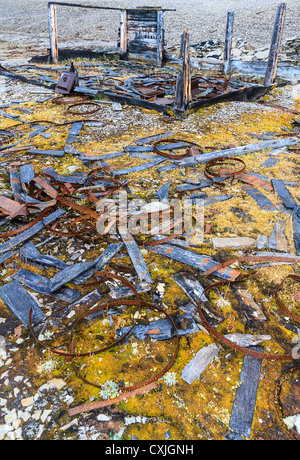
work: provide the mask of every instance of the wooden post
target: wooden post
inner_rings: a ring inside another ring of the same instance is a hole
[[[189,35],[187,27],[183,32],[182,41],[182,58],[183,60],[182,69],[179,73],[177,79],[175,103],[176,108],[183,111],[187,108],[188,104],[192,101],[191,86],[191,69],[189,49]]]
[[[277,10],[272,39],[268,61],[267,66],[264,85],[269,86],[273,84],[275,80],[277,72],[279,54],[280,46],[282,38],[285,16],[286,12],[286,2],[279,5]]]
[[[56,5],[51,3],[48,3],[48,18],[49,22],[50,42],[50,62],[53,63],[57,63],[58,61],[58,43],[57,26],[56,9]]]
[[[158,10],[157,13],[157,64],[158,68],[163,66],[163,62],[164,56],[163,57],[164,51],[164,14],[162,10]]]
[[[128,29],[127,14],[127,10],[122,10],[121,13],[120,32],[120,38],[121,58],[123,58],[123,59],[127,57],[128,49]]]
[[[226,35],[225,39],[224,60],[224,74],[229,74],[231,69],[231,57],[232,45],[233,33],[234,17],[234,13],[232,12],[228,12],[227,20]]]

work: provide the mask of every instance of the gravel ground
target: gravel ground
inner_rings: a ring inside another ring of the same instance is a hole
[[[224,39],[227,12],[232,11],[236,12],[235,23],[235,38],[241,38],[256,47],[269,46],[276,10],[280,0],[256,0],[251,2],[244,0],[212,0],[208,1],[198,0],[188,0],[184,2],[177,0],[166,0],[159,2],[164,8],[175,8],[176,12],[166,12],[165,17],[165,28],[167,44],[171,45],[178,44],[183,28],[188,26],[191,36],[191,43],[197,43],[209,39]],[[1,31],[0,38],[0,59],[8,50],[11,54],[16,51],[16,47],[30,54],[34,53],[38,50],[45,50],[49,45],[47,6],[48,0],[0,0]],[[87,40],[99,45],[99,41],[114,42],[118,34],[119,20],[119,11],[100,11],[75,8],[58,7],[58,18],[59,41],[65,43],[70,42],[74,45]],[[285,0],[288,7],[284,35],[284,40],[299,34],[300,9],[298,0]],[[139,6],[157,6],[157,2],[153,0],[126,0],[104,0],[85,3],[110,7],[124,7],[128,8]],[[81,3],[75,0],[72,3]]]

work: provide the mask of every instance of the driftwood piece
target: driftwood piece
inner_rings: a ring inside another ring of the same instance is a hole
[[[149,162],[143,164],[138,166],[125,169],[121,170],[115,170],[114,173],[115,176],[121,175],[125,175],[137,172],[141,172],[142,171],[158,165],[167,160],[168,159],[164,158],[162,159],[157,159],[153,161]]]
[[[28,288],[33,290],[43,295],[52,297],[62,301],[70,303],[75,301],[81,296],[81,292],[67,287],[63,287],[55,292],[50,292],[49,286],[50,280],[47,278],[25,269],[22,268],[12,275],[12,279],[13,278],[23,284]]]
[[[229,427],[237,434],[246,438],[250,438],[256,402],[257,392],[259,383],[262,361],[261,359],[256,358],[246,355],[244,359],[243,365],[240,377],[240,384],[237,390],[232,411]],[[263,347],[258,346],[256,347],[251,347],[254,351],[263,352]]]
[[[213,267],[219,264],[208,256],[192,252],[181,248],[166,244],[162,244],[154,247],[149,246],[149,250],[150,250],[160,255],[170,258],[179,262],[190,266],[204,272]],[[241,272],[227,268],[214,272],[214,276],[227,280],[235,280]]]
[[[261,151],[265,149],[272,149],[295,145],[299,144],[299,139],[296,137],[290,137],[292,138],[278,139],[280,140],[265,141],[258,143],[250,144],[243,146],[219,151],[215,151],[208,153],[185,159],[178,162],[179,166],[183,166],[186,167],[190,166],[194,166],[201,163],[205,163],[211,160],[223,157],[239,156]]]
[[[36,301],[18,281],[14,281],[0,287],[0,296],[3,301],[11,311],[27,329],[30,326],[28,321],[30,308],[33,310],[32,320],[32,324],[35,326],[46,320],[46,315],[45,315]]]
[[[281,3],[277,9],[272,38],[269,56],[267,66],[265,77],[264,85],[268,86],[273,84],[275,80],[277,72],[278,61],[280,49],[280,46],[282,38],[286,11],[287,6],[286,3]]]
[[[34,168],[32,164],[27,164],[25,165],[21,165],[20,168],[20,176],[21,184],[25,184],[30,183],[30,182],[35,176]]]
[[[167,183],[160,187],[160,188],[157,192],[157,197],[161,202],[166,203],[168,202],[169,193],[171,182],[167,182]]]
[[[64,150],[49,150],[35,149],[31,149],[27,151],[27,154],[36,155],[48,155],[56,157],[60,157],[64,156],[65,153]]]
[[[44,228],[43,221],[47,225],[50,225],[52,223],[65,213],[65,211],[59,209],[53,213],[45,218],[44,218],[42,222],[39,222],[27,230],[16,236],[11,238],[11,239],[4,243],[0,244],[0,255],[10,250],[18,247],[19,245],[32,238],[35,234],[44,229]]]

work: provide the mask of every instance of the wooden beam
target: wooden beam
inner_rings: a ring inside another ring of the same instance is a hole
[[[189,35],[188,30],[186,27],[182,36],[181,48],[183,64],[182,62],[182,69],[179,73],[177,79],[176,91],[175,104],[176,109],[184,111],[192,100],[191,89],[191,68],[189,48]]]
[[[229,74],[231,69],[231,57],[232,45],[233,33],[234,17],[234,13],[232,12],[228,12],[227,20],[226,35],[225,39],[224,60],[224,74]]]
[[[57,27],[56,6],[55,4],[49,3],[48,4],[48,18],[49,22],[50,44],[50,61],[53,65],[53,63],[58,63],[58,42]]]
[[[279,53],[283,32],[284,23],[286,11],[286,2],[279,5],[277,11],[274,26],[272,39],[268,61],[267,66],[264,85],[269,86],[273,84],[275,80],[277,72]]]
[[[157,11],[157,64],[158,68],[163,66],[164,52],[164,14],[162,10],[158,10],[160,11]]]
[[[128,25],[127,10],[123,10],[121,11],[120,30],[120,43],[121,53],[120,57],[124,59],[125,58],[127,57],[128,49]]]

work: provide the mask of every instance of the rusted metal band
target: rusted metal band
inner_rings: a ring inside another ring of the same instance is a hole
[[[165,158],[178,160],[186,158],[191,156],[191,153],[188,151],[185,153],[181,155],[171,154],[164,152],[166,151],[159,150],[158,146],[164,143],[178,143],[183,142],[187,144],[191,147],[195,147],[200,150],[198,151],[200,152],[196,154],[200,154],[203,153],[203,149],[197,144],[186,140],[185,139],[165,138],[167,139],[162,139],[154,143],[153,146],[154,151],[157,155],[165,157]]]
[[[248,348],[238,345],[225,337],[209,324],[204,315],[201,306],[201,300],[208,292],[217,287],[234,284],[247,281],[245,280],[238,280],[236,281],[223,281],[215,283],[205,289],[202,294],[199,300],[198,307],[198,311],[201,321],[210,334],[215,337],[217,341],[237,351],[242,353],[259,359],[271,361],[293,361],[294,357],[290,354],[291,355],[281,355],[265,353],[261,353],[253,350],[249,350]]]
[[[246,168],[246,165],[244,161],[238,158],[230,158],[222,157],[224,158],[219,158],[211,160],[205,165],[204,174],[206,178],[212,181],[217,177],[220,178],[233,178],[244,172]],[[229,169],[228,167],[232,165],[239,168]]]

